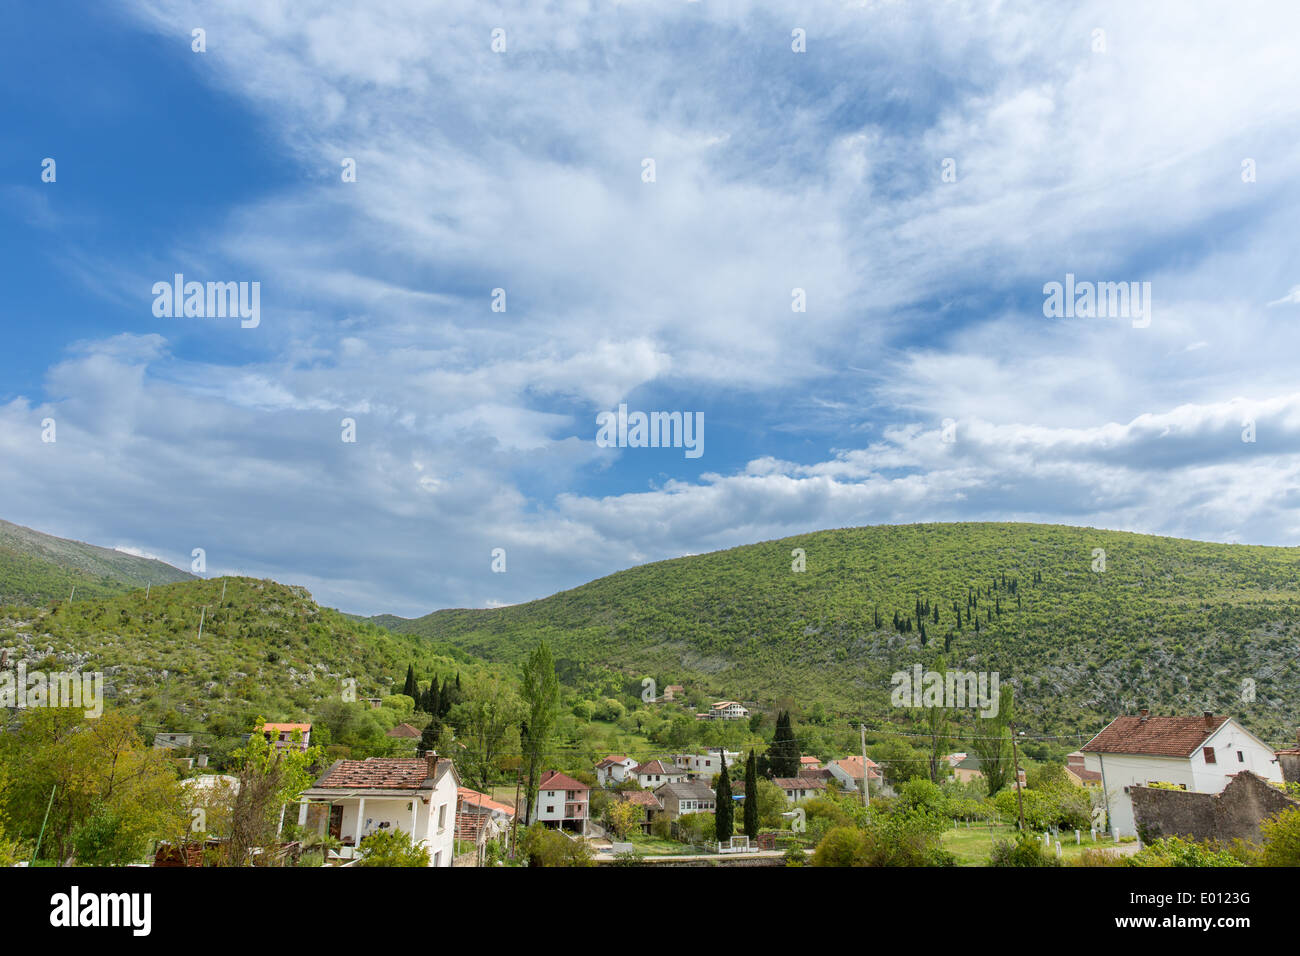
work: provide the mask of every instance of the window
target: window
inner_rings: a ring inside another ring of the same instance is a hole
[[[439,807],[438,822],[438,827],[440,831],[445,829],[447,805],[445,803]]]
[[[433,862],[433,866],[437,867],[441,865],[441,860],[442,852],[438,851],[434,853]]]
[[[1239,763],[1245,763],[1244,757],[1244,753],[1238,749],[1237,754],[1237,758]]]
[[[1216,758],[1214,748],[1208,746],[1203,748],[1203,753],[1206,764],[1216,764]]]
[[[552,805],[548,805],[545,811],[549,814],[553,814],[554,812],[554,806]]]

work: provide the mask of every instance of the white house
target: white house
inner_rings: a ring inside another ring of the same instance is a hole
[[[688,779],[697,779],[707,783],[720,772],[724,764],[728,767],[732,766],[740,753],[716,749],[705,753],[672,755],[672,759],[677,766],[685,771]]]
[[[791,778],[774,778],[773,782],[785,795],[788,801],[795,802],[822,795],[826,788],[826,778],[802,777]]]
[[[734,720],[749,719],[750,711],[737,701],[719,701],[712,704],[709,711],[703,716],[707,719],[719,719]]]
[[[622,755],[609,755],[595,767],[598,783],[602,786],[608,786],[612,783],[621,783],[631,774],[639,763],[635,759]]]
[[[1082,748],[1085,768],[1100,775],[1111,834],[1136,835],[1133,807],[1127,788],[1134,785],[1171,784],[1193,792],[1221,793],[1234,775],[1246,769],[1267,780],[1280,783],[1283,777],[1273,750],[1234,719],[1205,712],[1201,717],[1153,717],[1145,709],[1137,716],[1118,716]]]
[[[851,756],[846,758],[830,761],[826,767],[842,789],[860,793],[863,781],[863,756]],[[867,770],[867,786],[870,794],[877,794],[881,792],[880,787],[882,780],[879,766],[869,758],[865,758]]]
[[[535,812],[530,812],[529,819],[556,828],[573,829],[584,835],[589,817],[590,789],[588,785],[555,770],[545,772],[540,780]]]
[[[455,821],[460,780],[451,760],[432,756],[411,758],[374,758],[336,761],[311,787],[302,793],[298,825],[306,827],[310,805],[325,805],[318,824],[347,847],[357,848],[364,838],[379,830],[396,829],[410,834],[414,842],[428,848],[431,866],[446,867],[453,865]]]
[[[665,783],[677,783],[684,782],[687,778],[687,772],[684,768],[659,760],[653,760],[638,765],[631,773],[643,789],[654,789]]]

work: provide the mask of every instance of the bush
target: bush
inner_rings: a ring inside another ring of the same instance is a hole
[[[1031,836],[1024,835],[1015,840],[999,840],[994,842],[989,865],[996,867],[1049,867],[1060,866],[1061,862],[1056,857],[1053,849],[1046,848],[1041,841]]]
[[[539,823],[535,823],[528,828],[524,835],[521,845],[522,854],[527,860],[529,866],[542,867],[583,867],[591,865],[591,851],[584,842],[573,840],[557,830],[552,830]]]
[[[360,848],[363,857],[357,865],[364,867],[426,867],[430,865],[430,857],[427,849],[421,845],[413,844],[410,835],[398,829],[384,829],[371,834],[361,841]]]
[[[1158,839],[1127,859],[1127,865],[1138,867],[1238,867],[1244,864],[1225,849],[1211,843],[1200,843],[1175,837]]]
[[[1300,867],[1300,807],[1292,807],[1282,811],[1263,823],[1261,827],[1263,842],[1260,858],[1261,865],[1267,866]]]

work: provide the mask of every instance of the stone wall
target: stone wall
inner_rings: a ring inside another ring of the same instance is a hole
[[[1239,839],[1249,842],[1259,842],[1261,822],[1288,806],[1300,806],[1300,801],[1293,800],[1255,774],[1245,771],[1235,775],[1222,793],[1212,794],[1134,786],[1129,788],[1139,835],[1148,843],[1161,837],[1176,836],[1200,840],[1215,840],[1226,843]]]

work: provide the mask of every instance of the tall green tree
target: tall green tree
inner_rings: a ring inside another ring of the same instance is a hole
[[[936,784],[941,782],[940,769],[943,753],[950,739],[950,711],[942,702],[925,707],[923,711],[923,722],[927,739],[930,780]],[[946,686],[946,662],[941,654],[936,660],[934,670],[938,675],[942,686]]]
[[[746,836],[752,840],[757,838],[759,828],[758,783],[757,763],[755,751],[751,749],[746,763],[745,784],[745,798],[743,808],[743,827]]]
[[[779,711],[773,738],[766,754],[766,772],[774,777],[794,777],[798,775],[801,755],[788,711]]]
[[[720,842],[730,840],[734,830],[734,805],[728,771],[724,758],[721,771],[718,776],[715,792],[715,821],[716,839]]]
[[[969,743],[970,749],[977,757],[987,785],[988,794],[991,798],[1010,783],[1012,770],[1012,759],[1009,726],[1013,716],[1014,692],[1011,684],[1004,684],[1000,686],[998,712],[993,716],[977,718],[976,731]]]
[[[402,693],[418,702],[420,698],[418,686],[412,664],[408,664],[408,669]]]
[[[521,747],[526,773],[526,805],[530,822],[535,819],[537,792],[543,763],[554,732],[557,717],[560,694],[553,658],[546,643],[540,640],[523,668],[520,694],[524,704],[524,720],[521,727]]]

